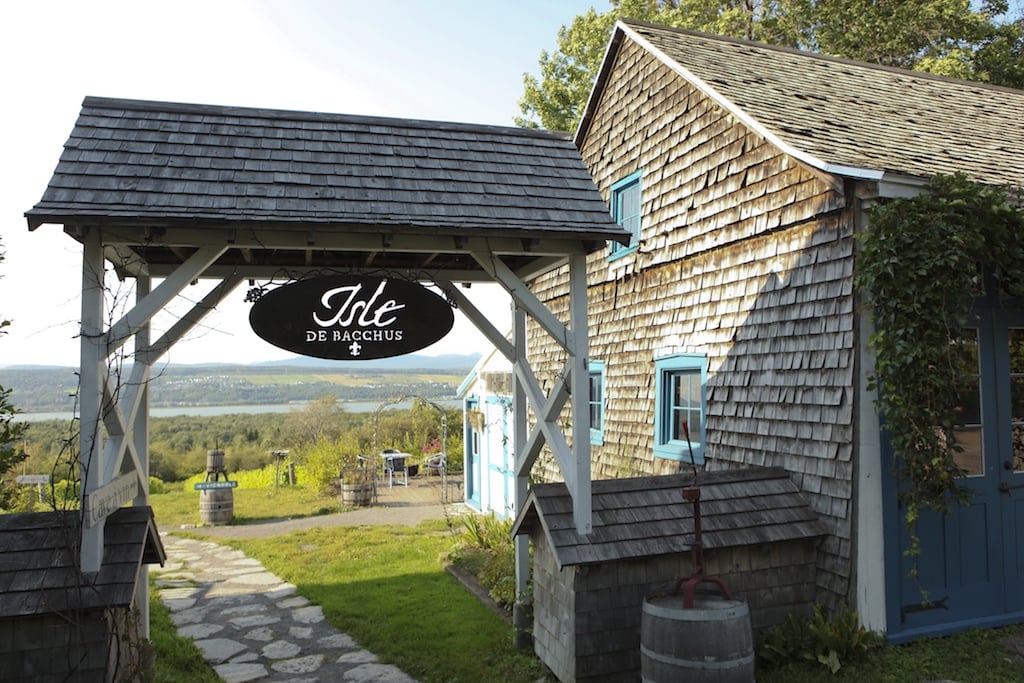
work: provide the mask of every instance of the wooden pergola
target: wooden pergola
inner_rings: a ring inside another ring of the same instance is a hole
[[[83,531],[80,570],[87,574],[101,569],[105,517],[126,502],[147,505],[149,408],[147,388],[153,364],[245,280],[297,279],[317,273],[372,274],[430,283],[438,286],[514,365],[517,510],[526,502],[528,472],[544,445],[548,445],[573,496],[573,519],[580,535],[591,532],[589,421],[575,418],[565,431],[557,418],[569,401],[575,416],[589,415],[586,255],[612,241],[627,242],[629,235],[616,225],[572,142],[562,135],[526,129],[313,113],[91,98],[86,100],[44,196],[26,215],[30,229],[57,223],[82,246],[81,373],[79,398]],[[527,317],[553,337],[566,350],[566,365],[552,386],[544,389],[526,358]],[[510,294],[514,306],[512,339],[507,339],[456,285],[477,282],[495,282]],[[566,266],[569,284],[568,321],[561,320],[530,291],[528,283],[535,275]],[[192,282],[212,279],[213,289],[157,339],[151,339],[150,322]],[[104,296],[108,268],[120,278],[135,280],[134,307],[113,321]],[[524,545],[516,549],[520,593],[525,592],[529,557]],[[114,382],[113,360],[124,356],[133,361],[127,381]]]

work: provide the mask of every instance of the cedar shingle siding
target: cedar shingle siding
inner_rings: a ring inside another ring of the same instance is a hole
[[[831,531],[819,552],[817,581],[830,601],[844,599],[849,589],[854,365],[853,216],[840,182],[798,163],[746,126],[634,42],[625,39],[608,74],[580,150],[606,198],[612,182],[641,169],[643,230],[636,253],[610,262],[606,252],[593,254],[589,260],[591,358],[605,362],[607,404],[603,446],[593,446],[594,478],[676,471],[675,462],[653,459],[654,358],[675,353],[700,353],[708,355],[708,469],[745,465],[784,466]],[[543,299],[564,299],[565,272],[538,279],[533,288]],[[531,337],[531,352],[538,357],[559,355],[541,334]],[[566,301],[548,305],[564,314]]]

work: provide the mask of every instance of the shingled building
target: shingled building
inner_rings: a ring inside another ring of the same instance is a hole
[[[590,371],[600,399],[590,410],[594,479],[675,473],[691,462],[708,471],[766,467],[783,468],[828,530],[816,552],[815,602],[856,608],[865,624],[895,640],[1024,620],[1024,517],[1024,474],[1008,435],[1024,418],[1009,399],[1021,370],[1013,360],[1024,342],[1024,307],[991,294],[975,303],[977,322],[970,332],[978,358],[983,415],[964,429],[983,436],[984,450],[966,464],[973,505],[921,518],[920,575],[912,578],[891,459],[867,381],[875,359],[867,341],[870,322],[854,288],[858,234],[871,230],[868,210],[876,201],[919,194],[930,175],[960,173],[986,185],[1024,185],[1024,92],[630,21],[618,22],[574,140],[614,216],[632,234],[629,245],[613,244],[588,256]],[[566,315],[566,272],[553,271],[530,283],[534,292],[560,315]],[[542,382],[557,379],[563,353],[539,335],[529,342]],[[922,610],[921,588],[935,599]]]

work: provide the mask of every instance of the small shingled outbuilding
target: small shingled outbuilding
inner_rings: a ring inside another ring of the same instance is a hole
[[[6,682],[43,683],[69,681],[141,680],[141,673],[153,665],[143,641],[135,602],[136,590],[144,564],[163,564],[166,556],[149,506],[120,508],[106,519],[104,561],[98,573],[86,574],[79,571],[80,514],[76,511],[0,514],[0,679]]]
[[[533,544],[534,650],[562,682],[639,679],[642,605],[646,596],[671,591],[680,578],[693,574],[694,506],[683,499],[682,489],[695,483],[693,473],[594,481],[592,486],[594,519],[593,534],[584,537],[573,529],[571,500],[563,484],[535,484],[513,528],[513,535],[528,534]],[[815,545],[828,531],[782,468],[753,468],[699,474],[705,574],[722,579],[734,597],[748,602],[754,630],[783,622],[787,614],[809,614],[815,601]]]

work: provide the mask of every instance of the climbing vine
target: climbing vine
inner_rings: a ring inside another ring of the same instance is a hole
[[[909,555],[918,556],[921,548],[915,531],[917,518],[924,507],[943,512],[952,503],[969,503],[967,495],[957,479],[964,473],[955,460],[960,449],[953,430],[957,422],[958,378],[964,368],[960,335],[969,319],[972,301],[986,293],[1009,297],[1024,297],[1024,215],[1007,188],[978,185],[959,174],[931,178],[925,192],[912,198],[888,200],[875,205],[870,212],[870,229],[862,235],[855,283],[866,296],[875,328],[869,340],[876,353],[876,364],[869,387],[878,390],[877,406],[894,453],[904,518],[910,532]]]

